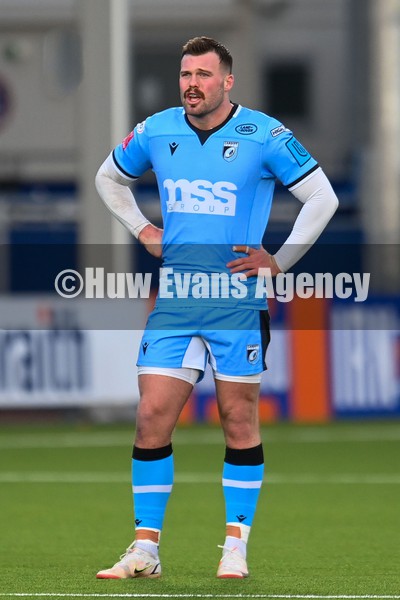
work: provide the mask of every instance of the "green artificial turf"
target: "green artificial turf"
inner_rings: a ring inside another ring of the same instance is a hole
[[[248,559],[251,576],[245,580],[217,580],[215,576],[224,537],[224,506],[220,481],[224,449],[223,439],[219,429],[203,426],[178,429],[174,443],[176,482],[169,502],[161,546],[163,577],[158,580],[96,580],[95,571],[112,565],[133,539],[132,501],[130,471],[133,430],[126,426],[0,427],[0,596],[67,594],[96,596],[187,597],[243,597],[281,595],[379,595],[400,595],[400,422],[339,423],[323,426],[273,425],[262,430],[267,471],[249,544]]]

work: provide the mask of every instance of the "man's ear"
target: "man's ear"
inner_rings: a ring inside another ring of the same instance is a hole
[[[234,84],[234,76],[233,74],[229,74],[225,77],[224,90],[227,91],[227,92],[231,90]]]

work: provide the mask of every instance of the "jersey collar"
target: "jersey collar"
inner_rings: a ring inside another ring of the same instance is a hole
[[[204,145],[204,144],[210,136],[222,128],[234,117],[236,112],[238,108],[238,104],[233,103],[232,108],[229,114],[225,120],[217,126],[209,130],[203,130],[198,128],[191,123],[185,113],[184,117],[188,125],[197,135],[199,139],[201,144]]]

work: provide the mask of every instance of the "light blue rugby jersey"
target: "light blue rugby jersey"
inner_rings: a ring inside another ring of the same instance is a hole
[[[163,267],[171,267],[176,272],[199,273],[230,273],[225,264],[241,255],[232,251],[232,246],[242,244],[257,247],[261,244],[270,213],[276,178],[289,188],[319,167],[315,160],[280,122],[260,112],[235,105],[225,123],[210,132],[203,132],[191,126],[182,107],[168,109],[152,116],[136,126],[132,133],[114,150],[113,155],[116,166],[126,177],[136,179],[149,169],[153,170],[157,178],[164,227],[163,242]],[[210,298],[208,303],[212,305],[239,305],[244,308],[266,308],[265,299],[254,298],[255,278],[250,278],[246,283],[248,290],[246,297]]]

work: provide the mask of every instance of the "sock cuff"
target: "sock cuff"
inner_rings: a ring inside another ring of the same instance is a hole
[[[152,461],[159,460],[170,457],[173,454],[172,444],[168,444],[168,445],[160,448],[150,449],[139,448],[135,444],[133,447],[132,458],[136,460],[145,461]]]
[[[258,445],[250,448],[244,449],[233,449],[226,446],[225,459],[224,459],[226,463],[238,466],[256,466],[260,465],[264,463],[264,459],[263,448],[262,443]]]

